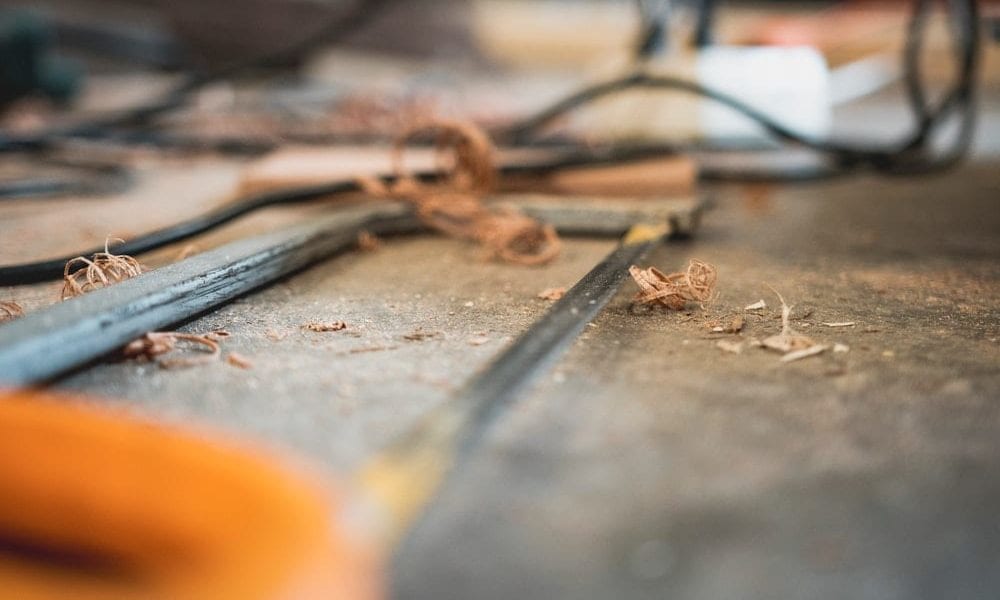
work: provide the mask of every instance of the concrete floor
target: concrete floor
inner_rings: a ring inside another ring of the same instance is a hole
[[[399,598],[984,598],[1000,592],[1000,413],[1000,214],[995,205],[1000,179],[994,164],[978,163],[943,177],[908,180],[865,178],[773,189],[732,186],[709,190],[717,202],[695,241],[664,246],[649,259],[663,270],[679,269],[693,256],[718,266],[720,297],[711,306],[682,313],[629,311],[631,283],[586,332],[559,366],[496,427],[481,453],[450,484],[394,562],[394,585]],[[441,401],[548,307],[536,294],[544,288],[570,285],[613,246],[609,240],[570,240],[558,263],[539,269],[484,262],[463,242],[425,237],[389,240],[377,252],[342,256],[187,324],[185,331],[229,330],[225,348],[248,356],[255,366],[246,371],[221,363],[180,372],[127,362],[101,364],[60,381],[54,387],[101,396],[169,421],[204,424],[270,443],[323,464],[333,476],[344,475]],[[715,342],[761,339],[780,330],[776,299],[768,283],[794,305],[793,324],[820,342],[846,344],[851,349],[782,365],[775,354],[746,345],[741,355],[722,352]],[[760,298],[770,306],[763,314],[747,314],[740,335],[710,332]],[[318,333],[302,330],[305,322],[347,321],[343,332]],[[405,339],[413,331],[433,334],[420,342]],[[820,323],[854,321],[853,327],[829,328]]]
[[[1000,185],[994,105],[979,143],[995,150],[947,175],[914,179],[862,177],[789,187],[727,186],[707,189],[717,204],[694,241],[662,247],[648,261],[664,270],[680,269],[694,256],[719,269],[719,299],[708,307],[680,313],[630,311],[631,284],[589,328],[555,370],[497,425],[479,454],[450,483],[393,564],[394,592],[398,598],[831,598],[990,598],[1000,596],[1000,290]],[[55,388],[84,392],[166,421],[206,426],[269,444],[317,463],[334,478],[343,477],[455,390],[550,306],[535,294],[548,287],[569,286],[613,247],[608,240],[568,240],[560,260],[545,268],[523,268],[481,261],[475,249],[460,241],[422,237],[388,240],[377,252],[341,256],[184,325],[184,331],[229,330],[224,346],[251,359],[254,368],[245,371],[223,363],[178,372],[130,362],[104,362],[54,383]],[[135,211],[136,198],[55,201],[40,222],[36,204],[8,203],[0,221],[2,262],[60,254],[142,222],[151,227],[216,203],[239,177],[235,166],[159,165],[140,190],[150,200]],[[818,341],[850,347],[789,364],[747,342],[779,332],[778,303],[768,283],[794,305],[793,325]],[[299,211],[270,211],[198,241],[201,249],[302,218]],[[34,309],[53,300],[58,285],[1,290]],[[302,329],[308,321],[347,321],[346,331],[319,334]],[[741,313],[746,321],[741,334],[715,334],[711,328]],[[71,209],[81,215],[72,232],[52,237]],[[719,339],[745,343],[739,355],[717,349]],[[770,308],[760,314],[744,313],[743,307],[763,298]],[[171,259],[177,248],[149,259],[155,265]],[[830,329],[822,322],[856,322],[855,326]]]

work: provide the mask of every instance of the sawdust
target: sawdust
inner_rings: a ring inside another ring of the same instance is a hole
[[[550,301],[558,301],[566,294],[566,287],[555,287],[553,288],[548,288],[538,293],[537,298]]]
[[[357,354],[393,350],[399,346],[393,345],[375,345],[373,346],[363,346],[352,348],[345,352],[340,352],[339,355],[350,354]]]
[[[10,321],[24,316],[24,312],[22,308],[17,302],[11,301],[0,301],[0,322]]]
[[[493,189],[497,175],[494,160],[495,148],[485,131],[470,123],[444,120],[432,120],[406,130],[396,139],[393,150],[394,180],[390,186],[372,178],[359,178],[359,185],[369,194],[381,197],[392,197],[412,203],[418,217],[426,226],[452,237],[475,241],[486,249],[488,257],[516,264],[528,266],[547,264],[557,257],[561,249],[561,242],[552,225],[543,224],[509,207],[493,209],[483,204],[481,198]],[[404,152],[410,142],[429,135],[433,135],[440,171],[445,174],[437,181],[432,183],[420,182],[404,166]]]
[[[735,315],[727,324],[722,324],[717,321],[714,321],[708,324],[712,333],[718,333],[737,334],[741,332],[745,324],[744,318],[740,315]]]
[[[367,230],[363,230],[358,233],[357,245],[358,249],[364,252],[374,252],[380,249],[381,245],[381,240],[376,236]]]
[[[315,332],[333,332],[345,330],[347,328],[347,324],[343,321],[324,322],[311,322],[303,325],[303,328]]]
[[[106,238],[104,252],[95,253],[91,259],[81,256],[74,258],[67,262],[64,268],[64,283],[61,293],[61,299],[66,300],[135,277],[143,272],[144,268],[135,258],[125,255],[115,255],[110,252],[109,246],[112,241],[124,241],[118,239]]]
[[[683,310],[689,303],[696,302],[703,306],[714,299],[717,271],[714,266],[699,260],[691,259],[686,270],[682,272],[665,274],[654,267],[642,269],[634,265],[629,267],[629,273],[640,289],[633,300],[633,304],[656,304],[674,310]]]
[[[217,338],[210,333],[204,335],[175,332],[149,332],[140,338],[129,343],[123,349],[124,357],[146,362],[155,360],[161,368],[168,369],[186,368],[213,362],[219,358],[221,350]],[[182,348],[181,343],[186,343],[192,350],[199,348],[199,355],[171,358],[162,358],[167,354]]]

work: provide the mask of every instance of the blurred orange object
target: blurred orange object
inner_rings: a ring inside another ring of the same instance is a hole
[[[312,598],[366,600],[381,597],[382,588],[375,552],[333,518],[338,502],[298,473],[254,452],[146,422],[72,398],[38,391],[0,392],[0,588],[4,597],[33,600],[62,598],[231,599]]]

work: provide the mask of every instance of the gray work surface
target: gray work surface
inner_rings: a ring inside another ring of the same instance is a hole
[[[649,262],[666,271],[681,269],[692,256],[719,267],[719,298],[707,308],[679,312],[630,310],[631,282],[591,326],[555,370],[499,423],[477,457],[452,481],[394,565],[394,587],[400,598],[992,598],[1000,593],[1000,214],[1000,171],[987,160],[944,176],[909,180],[866,177],[789,187],[710,187],[715,203],[695,241],[666,245]],[[162,370],[151,364],[105,361],[53,385],[105,398],[168,421],[207,426],[271,444],[324,465],[334,477],[344,475],[456,389],[550,305],[535,295],[547,287],[569,286],[614,246],[610,240],[568,240],[558,262],[540,269],[485,262],[469,243],[432,237],[388,239],[376,252],[343,255],[187,324],[184,331],[229,330],[223,349],[249,357],[254,367],[246,371],[221,362],[187,370]],[[779,332],[778,302],[768,283],[794,305],[793,326],[820,342],[850,347],[788,364],[747,342]],[[318,333],[302,329],[308,322],[345,320],[345,331]],[[740,313],[746,320],[740,335],[712,333]],[[717,349],[717,340],[744,342],[741,355]],[[769,307],[759,315],[742,310],[761,298]],[[854,322],[854,326],[830,328],[823,323]]]

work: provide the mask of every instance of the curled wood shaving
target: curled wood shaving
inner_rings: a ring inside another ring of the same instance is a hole
[[[481,197],[492,189],[496,179],[493,144],[485,132],[473,124],[458,121],[434,120],[408,129],[396,139],[393,150],[394,180],[390,186],[372,178],[363,178],[358,181],[363,190],[372,195],[397,198],[412,203],[420,220],[429,227],[452,237],[476,241],[486,249],[489,257],[520,265],[541,265],[552,261],[561,251],[561,242],[553,227],[539,222],[511,208],[492,209],[482,204]],[[406,147],[413,139],[433,134],[440,168],[446,175],[436,183],[421,182],[405,168],[403,158]]]
[[[640,289],[632,302],[639,304],[657,304],[673,310],[683,310],[689,302],[697,302],[703,305],[713,300],[718,271],[714,266],[699,260],[691,259],[686,270],[682,272],[665,274],[654,267],[642,269],[634,265],[629,268],[629,273]]]
[[[146,361],[156,360],[160,367],[167,369],[184,368],[214,362],[220,356],[220,347],[217,341],[209,334],[203,335],[174,332],[149,332],[140,338],[131,342],[124,347],[123,352],[126,357]],[[162,358],[162,356],[180,348],[177,344],[186,342],[195,347],[201,347],[200,356],[192,356],[172,358]]]
[[[538,293],[537,297],[541,299],[552,301],[556,301],[562,298],[566,292],[566,288],[562,287],[555,287],[553,288],[548,288]]]
[[[0,322],[10,321],[23,316],[24,312],[21,306],[17,302],[11,301],[0,301]]]
[[[761,343],[763,347],[785,354],[795,353],[795,357],[787,361],[783,357],[782,362],[787,362],[814,355],[823,351],[827,348],[819,345],[810,338],[794,331],[790,324],[790,318],[793,308],[787,304],[779,292],[771,288],[778,297],[781,304],[781,312],[782,329],[779,334],[767,337]],[[816,352],[815,348],[824,348]],[[811,352],[800,353],[812,350]]]
[[[116,255],[109,252],[110,241],[124,241],[118,239],[106,238],[104,251],[95,254],[89,259],[82,256],[74,258],[67,262],[64,268],[64,284],[61,294],[61,299],[66,300],[125,280],[136,276],[142,273],[144,268],[135,258],[125,255]]]
[[[315,332],[334,332],[343,330],[347,328],[347,324],[343,321],[339,321],[325,322],[311,322],[302,326],[306,329]]]

